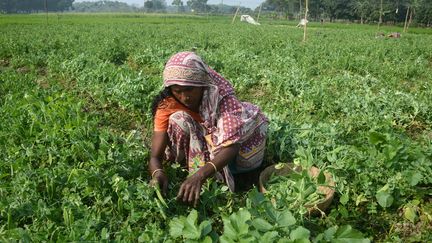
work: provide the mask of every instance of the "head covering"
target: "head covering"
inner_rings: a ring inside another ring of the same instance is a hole
[[[199,56],[192,52],[181,52],[172,56],[168,61],[165,66],[163,74],[163,79],[164,87],[168,87],[173,85],[190,86],[207,86],[213,83],[209,75],[209,70],[206,64],[202,60]]]
[[[163,74],[163,83],[165,88],[174,85],[204,87],[202,100],[199,110],[199,114],[204,120],[203,125],[207,130],[207,134],[212,134],[213,139],[213,143],[217,148],[232,143],[241,142],[248,138],[249,134],[260,124],[261,120],[256,119],[259,114],[259,109],[244,102],[239,102],[234,96],[234,90],[229,81],[224,78],[218,73],[210,68],[200,57],[193,52],[179,52],[171,57],[165,66]],[[223,116],[220,111],[224,112]],[[225,110],[230,109],[230,111]]]
[[[193,52],[179,52],[171,57],[166,64],[163,73],[163,83],[164,87],[168,87],[174,85],[186,86],[205,87],[202,100],[199,111],[205,122],[205,126],[209,128],[216,126],[216,122],[219,102],[226,96],[229,95],[234,94],[234,90],[231,84],[215,71],[210,68],[207,64],[205,64],[201,58]]]

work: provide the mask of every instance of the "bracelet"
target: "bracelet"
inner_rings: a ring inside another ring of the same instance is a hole
[[[218,171],[217,168],[213,162],[209,161],[210,162],[206,162],[212,165],[215,171],[215,173]]]
[[[161,168],[154,170],[151,175],[152,179],[153,178],[156,172],[161,171],[163,172],[163,169],[159,169]]]

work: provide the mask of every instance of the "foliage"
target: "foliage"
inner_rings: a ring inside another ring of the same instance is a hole
[[[73,3],[72,7],[73,11],[78,12],[131,12],[138,11],[138,7],[131,6],[126,3],[117,1],[110,1],[105,0],[101,1],[95,1],[90,2],[90,1],[77,2]]]
[[[148,0],[144,2],[144,9],[148,12],[154,12],[161,11],[165,10],[166,6],[166,4],[165,0]]]
[[[188,0],[187,3],[187,7],[188,5],[191,9],[191,10],[199,12],[206,12],[207,4],[207,0]]]
[[[306,167],[302,166],[300,170],[295,169],[287,175],[271,175],[266,185],[267,196],[272,199],[274,206],[279,209],[287,209],[290,211],[298,212],[300,217],[308,212],[308,208],[314,207],[325,199],[326,195],[318,190],[318,186],[330,186],[326,184],[326,178],[322,169],[318,175],[314,177],[309,174],[310,167]],[[279,164],[275,166],[282,165]]]
[[[45,15],[0,15],[0,177],[0,241],[138,241],[142,242],[196,240],[231,240],[237,233],[252,241],[303,241],[322,242],[351,240],[380,242],[403,241],[429,241],[431,236],[432,208],[431,200],[432,156],[431,137],[432,81],[432,36],[429,29],[413,28],[399,39],[375,38],[376,27],[344,24],[310,25],[308,42],[301,43],[302,32],[294,27],[296,23],[263,19],[260,26],[250,26],[238,23],[230,24],[231,18],[197,16],[102,14],[95,15],[77,14],[57,16],[50,14],[47,20]],[[336,195],[325,216],[298,218],[298,209],[280,210],[255,189],[243,194],[233,194],[212,179],[204,185],[199,206],[195,210],[174,200],[179,184],[186,176],[177,165],[164,165],[170,179],[168,195],[164,199],[166,206],[157,196],[157,191],[149,185],[147,166],[152,127],[150,105],[154,95],[160,91],[162,70],[165,62],[174,52],[196,48],[205,61],[232,82],[239,98],[259,105],[270,121],[265,160],[269,163],[276,161],[309,161],[320,167],[325,166],[332,174],[336,183]],[[175,232],[199,229],[185,238]],[[383,26],[381,31],[392,32],[401,28]]]
[[[343,20],[348,20],[352,21],[359,20],[363,23],[363,21],[374,22],[378,22],[380,7],[380,1],[366,0],[311,0],[309,3],[309,17],[316,20],[323,19],[329,19],[331,22],[338,19]],[[414,9],[414,21],[425,25],[429,25],[432,23],[431,14],[427,15],[432,11],[432,6],[428,0],[416,1],[395,1],[383,0],[383,8],[384,20],[385,22],[389,21],[403,23],[405,19],[405,15],[408,7]],[[304,1],[290,0],[266,0],[263,4],[265,10],[275,11],[284,13],[285,17],[296,18],[302,18],[304,15]]]
[[[0,12],[13,13],[19,13],[26,12],[26,13],[42,11],[62,11],[69,10],[72,6],[73,0],[45,0],[41,1],[23,0],[5,0],[0,2]]]

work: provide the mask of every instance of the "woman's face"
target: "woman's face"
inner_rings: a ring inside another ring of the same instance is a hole
[[[188,86],[172,85],[174,86],[170,86],[171,92],[175,98],[188,108],[193,111],[198,112],[201,101],[203,94],[203,87]]]

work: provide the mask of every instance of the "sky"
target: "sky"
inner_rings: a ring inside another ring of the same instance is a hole
[[[240,1],[241,6],[250,7],[248,8],[254,9],[265,0],[223,0],[223,3],[228,5],[237,6]],[[143,4],[145,0],[112,0],[114,1],[125,2],[129,4],[135,4],[133,5],[143,6]],[[220,4],[222,0],[208,0],[207,4]],[[73,2],[93,1],[100,1],[98,0],[76,0]],[[171,6],[172,0],[165,0],[169,6],[170,4]],[[185,5],[187,0],[183,0],[183,1]]]

